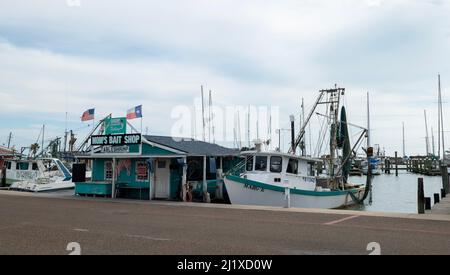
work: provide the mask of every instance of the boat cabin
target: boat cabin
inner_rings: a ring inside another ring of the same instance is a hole
[[[70,180],[71,176],[70,172],[59,159],[46,158],[31,160],[9,160],[5,161],[6,173],[7,182],[11,183],[16,181],[33,180],[37,179],[39,177],[61,177],[66,180]]]
[[[315,190],[316,186],[316,177],[319,176],[317,171],[320,161],[315,159],[276,152],[265,152],[249,151],[242,154],[246,159],[244,175],[247,179],[274,184],[281,183],[285,184],[287,183],[294,184],[300,181],[307,184],[307,189]]]

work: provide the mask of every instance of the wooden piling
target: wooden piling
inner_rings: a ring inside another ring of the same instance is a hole
[[[440,203],[440,194],[436,193],[434,195],[434,204],[436,204]]]
[[[399,174],[398,173],[398,153],[396,150],[395,155],[395,172],[397,178]]]
[[[447,165],[443,165],[443,163],[440,168],[441,168],[441,172],[442,178],[443,189],[445,190],[445,194],[449,194],[449,176],[448,169]]]
[[[425,202],[424,189],[424,185],[423,178],[419,178],[418,181],[418,214],[425,214]]]
[[[431,210],[431,199],[430,197],[426,197],[425,200],[425,210]]]

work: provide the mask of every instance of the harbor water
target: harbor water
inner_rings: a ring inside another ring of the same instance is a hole
[[[440,194],[442,186],[442,178],[439,176],[432,177],[419,175],[405,172],[400,172],[398,177],[395,176],[395,173],[391,174],[383,174],[379,176],[375,176],[372,181],[373,185],[372,190],[372,204],[369,204],[369,198],[366,200],[365,205],[356,207],[356,210],[376,212],[385,212],[404,213],[417,214],[417,206],[418,178],[424,178],[424,185],[425,197],[430,197],[433,205],[434,203],[434,194],[436,193]],[[367,177],[363,176],[364,177],[351,177],[349,182],[356,183],[365,183]]]

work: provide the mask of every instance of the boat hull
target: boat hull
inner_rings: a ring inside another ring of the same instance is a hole
[[[244,205],[273,206],[271,207],[286,207],[289,203],[286,195],[285,188],[252,181],[238,177],[233,176],[229,176],[224,179],[231,204]],[[358,188],[351,191],[326,191],[320,192],[299,190],[295,189],[290,189],[290,207],[297,208],[307,208],[336,209],[352,205],[354,202],[349,192],[351,192],[359,199],[363,198],[365,188]]]
[[[14,190],[22,191],[35,192],[48,192],[61,190],[74,189],[75,187],[74,183],[70,181],[59,181],[48,183],[43,184],[39,184],[34,182],[20,181],[22,182],[16,182],[12,184],[11,185],[9,189]]]

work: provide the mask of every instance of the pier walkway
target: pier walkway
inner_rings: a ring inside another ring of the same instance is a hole
[[[278,208],[179,203],[98,200],[69,197],[57,197],[53,195],[34,194],[0,191],[0,254],[70,254],[66,249],[68,244],[74,242],[79,243],[83,254],[191,254],[208,255],[212,254],[239,255],[260,254],[267,255],[290,254],[371,254],[367,249],[368,243],[377,242],[381,247],[381,254],[450,254],[450,215],[411,215],[329,210],[283,209]]]
[[[450,217],[450,194],[445,198],[441,199],[440,203],[434,205],[434,206],[431,211],[426,211],[427,214],[440,215],[449,215]]]

